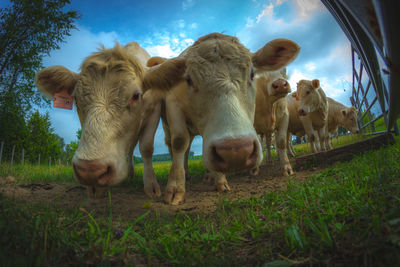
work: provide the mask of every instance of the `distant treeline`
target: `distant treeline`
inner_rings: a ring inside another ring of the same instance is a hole
[[[171,157],[169,153],[164,153],[166,154],[161,154],[153,155],[152,159],[154,163],[155,162],[170,161],[171,161]],[[201,155],[195,156],[193,151],[190,151],[189,154],[189,160],[192,160],[201,159]],[[134,163],[143,163],[143,159],[140,157],[134,156]]]

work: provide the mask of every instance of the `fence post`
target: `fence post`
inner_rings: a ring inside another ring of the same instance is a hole
[[[4,145],[4,141],[1,142],[0,151],[0,165],[2,161],[2,154]]]
[[[11,162],[10,165],[12,166],[13,165],[14,155],[15,149],[15,145],[13,145],[11,158]]]
[[[49,157],[49,168],[51,168],[51,157]]]
[[[58,161],[58,165],[61,165],[61,162],[59,158]]]
[[[38,159],[38,166],[40,166],[40,154],[39,152]]]
[[[21,157],[21,164],[24,165],[24,148],[22,148]]]

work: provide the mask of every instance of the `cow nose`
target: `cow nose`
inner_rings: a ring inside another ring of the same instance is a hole
[[[282,79],[278,79],[272,83],[272,87],[274,91],[274,94],[286,94],[291,92],[290,86],[288,82],[287,81]]]
[[[73,165],[74,173],[78,181],[82,184],[92,186],[107,186],[112,179],[115,174],[115,168],[110,164],[103,164],[96,160],[77,160]]]
[[[306,115],[306,111],[303,109],[301,107],[298,111],[299,115],[301,116],[305,116]]]
[[[258,148],[256,139],[250,138],[242,138],[238,139],[226,139],[211,146],[211,150],[212,156],[212,163],[216,171],[225,172],[234,171],[238,171],[247,169],[255,167],[258,161]]]

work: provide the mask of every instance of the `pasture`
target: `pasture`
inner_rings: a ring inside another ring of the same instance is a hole
[[[320,265],[393,266],[400,261],[400,141],[397,136],[395,144],[361,154],[346,162],[334,163],[326,169],[314,165],[289,177],[281,177],[278,161],[271,166],[262,165],[259,175],[255,177],[242,173],[227,176],[232,191],[222,194],[215,193],[213,184],[202,180],[205,170],[200,160],[189,161],[190,180],[187,184],[187,200],[182,206],[170,206],[163,203],[161,199],[150,199],[143,193],[142,165],[136,164],[134,179],[112,188],[103,199],[93,200],[87,198],[86,189],[73,180],[71,167],[65,166],[46,167],[42,166],[0,166],[0,260],[6,266],[47,265],[154,266],[187,265],[204,266],[261,266]],[[154,163],[157,178],[161,186],[165,187],[171,162]],[[334,147],[356,142],[365,137],[350,135],[339,138],[339,145],[333,140]],[[298,155],[310,153],[306,144],[293,146]]]

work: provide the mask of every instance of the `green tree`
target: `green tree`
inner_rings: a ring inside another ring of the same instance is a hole
[[[73,141],[66,145],[65,150],[65,155],[66,153],[65,159],[67,162],[71,162],[75,152],[79,145],[80,140],[82,131],[83,130],[79,129],[76,134],[77,140],[75,141]]]
[[[51,127],[51,123],[49,118],[49,114],[42,115],[36,110],[31,116],[27,122],[27,126],[28,132],[27,137],[25,140],[26,158],[33,162],[37,160],[39,153],[43,162],[47,161],[50,157],[54,160],[58,159],[61,155],[63,150],[64,141],[60,142],[60,137],[53,132],[55,131]]]

